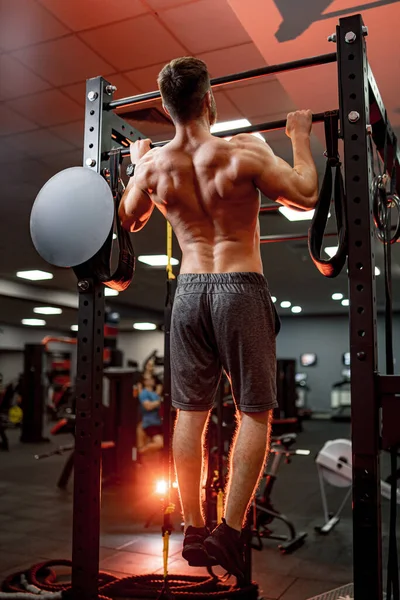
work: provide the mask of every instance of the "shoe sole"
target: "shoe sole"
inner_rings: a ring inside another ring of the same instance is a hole
[[[219,545],[214,543],[212,539],[206,539],[204,543],[205,548],[209,556],[215,559],[216,563],[226,570],[228,572],[233,575],[239,579],[244,579],[244,573],[240,569],[235,566],[232,567],[232,559]]]
[[[205,548],[203,544],[193,544],[185,546],[182,552],[182,557],[188,562],[189,566],[196,567],[207,567],[214,566],[217,564],[215,560],[211,557],[210,557]]]

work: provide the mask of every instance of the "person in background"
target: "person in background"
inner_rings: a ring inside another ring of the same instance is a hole
[[[160,412],[160,408],[162,401],[160,396],[155,390],[156,382],[154,376],[146,375],[143,380],[143,388],[139,393],[139,399],[142,416],[141,428],[143,433],[140,430],[140,424],[138,430],[138,450],[141,455],[145,454],[163,449],[163,430]]]

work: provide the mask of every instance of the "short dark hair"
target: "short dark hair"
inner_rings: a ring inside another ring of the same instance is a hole
[[[210,89],[210,78],[206,64],[202,60],[192,57],[181,57],[173,60],[163,67],[158,77],[158,83],[164,105],[168,110],[174,122],[184,123],[197,118],[201,116],[203,105],[203,101],[206,94]]]

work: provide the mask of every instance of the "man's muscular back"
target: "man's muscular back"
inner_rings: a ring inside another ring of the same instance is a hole
[[[249,271],[262,272],[260,253],[258,220],[259,206],[259,194],[252,179],[252,161],[249,152],[233,143],[210,136],[206,142],[181,146],[173,142],[162,148],[151,151],[140,161],[136,173],[136,184],[147,193],[155,205],[171,223],[183,253],[181,273]]]
[[[291,207],[306,210],[313,208],[317,200],[317,175],[310,148],[311,111],[299,111],[288,115],[287,133],[293,143],[294,167],[277,157],[266,143],[250,135],[245,134],[234,136],[230,142],[217,138],[201,129],[197,136],[176,138],[162,148],[150,150],[150,140],[135,142],[132,154],[139,157],[134,177],[128,185],[120,206],[120,217],[124,227],[132,231],[138,231],[146,224],[155,205],[172,224],[183,254],[181,273],[212,273],[245,271],[262,272],[259,241],[259,190],[269,198]]]

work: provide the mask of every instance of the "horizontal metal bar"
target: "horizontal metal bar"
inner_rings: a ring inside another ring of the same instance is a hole
[[[392,395],[396,395],[396,394],[400,395],[400,375],[384,375],[376,374],[376,386],[379,396]]]
[[[260,207],[260,213],[273,212],[277,212],[279,209],[281,205],[277,204],[261,204]]]
[[[254,69],[212,79],[210,84],[213,88],[228,84],[235,83],[278,73],[332,63],[337,61],[336,53],[329,53],[327,54],[310,57],[284,63]],[[135,104],[151,101],[161,97],[159,90],[141,94],[134,96],[111,101],[106,108],[110,110],[131,106]]]
[[[215,133],[213,135],[219,138],[231,137],[238,134],[245,133],[251,133],[264,132],[285,129],[286,125],[286,118],[281,120],[273,121],[259,124],[251,125],[226,131]],[[326,113],[317,113],[312,116],[313,123],[323,122]],[[170,140],[155,142],[151,145],[154,147],[160,147],[166,145]],[[124,148],[121,152],[121,156],[127,156],[131,153],[129,148]],[[331,113],[337,111],[328,111]]]
[[[260,237],[260,244],[271,243],[276,243],[280,242],[293,241],[308,240],[308,234],[278,234],[274,235],[268,235]],[[332,237],[337,237],[337,233],[325,233],[323,238]]]

